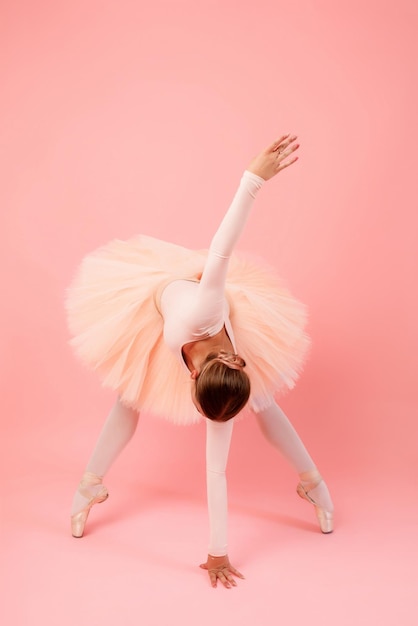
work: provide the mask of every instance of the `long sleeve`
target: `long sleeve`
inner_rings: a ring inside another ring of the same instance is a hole
[[[257,192],[265,181],[251,172],[245,171],[233,200],[212,240],[199,284],[185,281],[174,281],[164,289],[160,304],[164,322],[164,339],[167,345],[182,359],[181,349],[187,343],[217,334],[226,322],[226,318],[228,314],[224,291],[230,255],[244,227],[252,207]]]
[[[241,179],[240,184],[232,202],[214,236],[211,243],[198,291],[199,310],[206,319],[211,319],[218,310],[224,298],[224,289],[230,256],[244,228],[250,213],[257,193],[265,181],[260,177],[246,170]]]
[[[227,552],[227,493],[226,468],[232,433],[233,427],[233,419],[226,422],[215,422],[206,418],[207,431],[206,444],[207,497],[209,517],[210,535],[208,553],[213,556],[224,556]]]

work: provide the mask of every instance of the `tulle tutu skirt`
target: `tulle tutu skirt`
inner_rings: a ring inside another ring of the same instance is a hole
[[[163,321],[158,308],[159,298],[165,286],[175,279],[199,279],[208,251],[194,251],[147,236],[139,236],[126,241],[115,240],[85,257],[67,293],[66,305],[72,345],[76,353],[87,366],[97,371],[104,385],[116,391],[127,406],[164,418],[177,424],[189,424],[203,418],[195,409],[190,396],[192,382],[188,371],[163,342]],[[247,362],[246,370],[251,382],[251,395],[248,407],[257,411],[269,406],[272,396],[293,387],[302,367],[309,345],[309,339],[305,333],[306,310],[281,283],[273,271],[253,261],[234,254],[230,261],[225,291],[230,307],[230,320],[234,332],[237,351]]]

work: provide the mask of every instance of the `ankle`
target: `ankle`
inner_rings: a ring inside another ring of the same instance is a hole
[[[74,495],[71,512],[72,515],[76,514],[85,508],[91,499],[107,494],[107,490],[102,481],[103,476],[99,476],[91,472],[85,472],[82,477],[80,482]]]
[[[102,484],[103,476],[100,476],[89,471],[85,471],[81,479],[80,484],[81,487],[94,486]]]
[[[322,480],[322,476],[317,468],[304,472],[300,473],[299,475],[301,483],[305,485],[309,484],[310,485],[315,486],[319,484]]]
[[[79,504],[78,498],[81,496],[82,498],[89,499],[96,496],[100,491],[105,489],[105,488],[102,482],[103,477],[95,474],[91,472],[86,471],[83,475],[80,482],[79,482],[76,494],[76,498]]]

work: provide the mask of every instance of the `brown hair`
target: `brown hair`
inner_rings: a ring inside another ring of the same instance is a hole
[[[227,358],[220,358],[220,354],[212,353],[205,358],[200,372],[195,382],[195,399],[199,404],[204,415],[211,420],[227,421],[239,413],[245,407],[250,395],[250,381],[247,375],[242,369],[245,365],[245,361],[236,355],[229,354]]]

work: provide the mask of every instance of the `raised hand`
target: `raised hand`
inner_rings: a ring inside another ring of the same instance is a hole
[[[229,559],[227,555],[219,557],[208,555],[206,563],[201,564],[200,567],[207,570],[209,575],[212,587],[217,587],[217,581],[219,580],[227,589],[237,585],[234,576],[244,579],[244,576],[230,564]]]
[[[287,158],[299,148],[299,144],[295,143],[297,136],[288,134],[281,137],[255,157],[247,168],[247,170],[256,174],[266,180],[268,180],[287,167],[293,164],[299,157]]]

